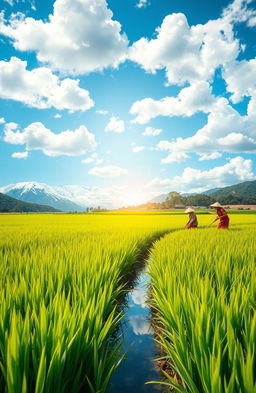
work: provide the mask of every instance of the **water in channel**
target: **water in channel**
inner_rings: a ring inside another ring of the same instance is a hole
[[[155,381],[160,380],[160,374],[154,365],[153,361],[157,356],[155,343],[153,339],[153,331],[150,322],[150,310],[146,303],[149,277],[144,269],[139,275],[134,288],[127,294],[127,304],[126,315],[122,322],[123,340],[123,345],[122,350],[127,352],[126,357],[121,363],[111,379],[110,390],[111,393],[158,393],[164,389],[160,385],[156,384],[145,385],[145,382],[154,380]]]

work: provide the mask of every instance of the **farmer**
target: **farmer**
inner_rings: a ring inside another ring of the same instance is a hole
[[[211,223],[213,223],[218,220],[219,220],[219,222],[217,226],[217,228],[221,228],[226,229],[229,227],[229,217],[227,213],[223,207],[219,202],[215,202],[214,204],[210,205],[210,207],[215,209],[217,214],[217,216],[213,222]]]
[[[197,228],[198,224],[197,218],[195,213],[194,209],[190,207],[185,210],[185,213],[189,214],[189,220],[185,226],[186,229]]]

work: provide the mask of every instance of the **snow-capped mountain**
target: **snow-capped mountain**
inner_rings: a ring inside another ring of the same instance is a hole
[[[35,182],[22,182],[5,186],[0,188],[0,192],[21,200],[28,202],[32,202],[36,203],[49,205],[63,211],[83,211],[88,207],[97,207],[99,206],[110,209],[120,207],[124,205],[123,199],[125,194],[127,193],[127,189],[122,186],[118,187],[105,188],[97,187],[89,187],[77,185],[51,186],[33,181]]]
[[[4,187],[0,187],[0,192],[8,195],[14,198],[27,202],[35,203],[39,204],[48,205],[62,211],[78,211],[80,212],[85,210],[85,207],[78,204],[74,201],[67,197],[61,192],[59,192],[58,187],[54,187],[44,184],[36,182],[19,182],[21,183],[12,184]]]

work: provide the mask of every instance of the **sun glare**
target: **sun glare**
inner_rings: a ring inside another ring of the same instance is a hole
[[[127,193],[123,200],[124,206],[133,206],[141,204],[147,202],[146,198],[142,193],[136,192],[130,192],[132,193]]]

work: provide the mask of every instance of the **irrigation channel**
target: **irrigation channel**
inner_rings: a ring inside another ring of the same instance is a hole
[[[123,342],[122,347],[122,352],[126,354],[125,358],[118,367],[111,379],[110,388],[110,393],[156,393],[163,392],[163,385],[157,384],[145,384],[145,382],[161,380],[161,375],[154,361],[158,356],[157,347],[154,340],[154,332],[151,323],[151,314],[150,309],[146,302],[148,298],[148,285],[150,278],[147,272],[147,263],[151,249],[156,241],[165,235],[165,234],[156,238],[141,254],[138,259],[140,266],[136,271],[136,275],[133,281],[133,285],[131,291],[127,294],[124,302],[125,306],[125,316],[122,321],[120,328]]]

